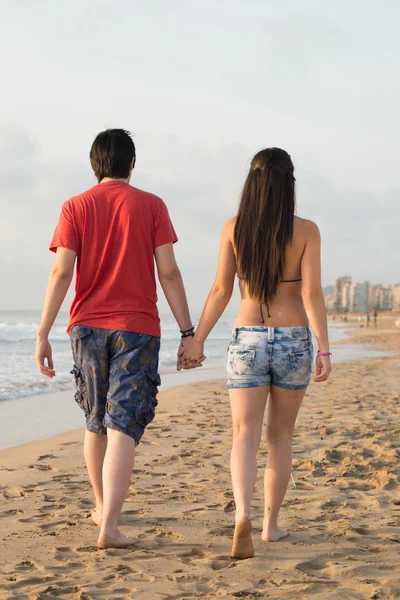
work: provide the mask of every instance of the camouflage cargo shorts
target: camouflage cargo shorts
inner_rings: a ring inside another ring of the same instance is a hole
[[[75,399],[86,415],[86,430],[105,435],[108,428],[116,429],[133,438],[138,445],[147,425],[153,420],[157,403],[157,387],[162,383],[158,374],[158,362],[161,338],[139,333],[92,328],[88,326],[76,325],[71,330],[70,334],[74,363],[72,374],[74,374],[77,388]]]

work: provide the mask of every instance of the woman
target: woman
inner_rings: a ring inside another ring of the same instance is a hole
[[[256,456],[261,437],[264,411],[268,397],[267,441],[268,456],[265,474],[265,512],[262,539],[267,542],[275,542],[289,534],[278,526],[278,514],[288,486],[292,467],[292,437],[298,412],[311,378],[313,351],[309,322],[313,330],[319,347],[316,363],[316,382],[328,380],[331,369],[326,312],[321,284],[320,261],[320,233],[315,223],[295,216],[295,183],[293,162],[286,151],[276,148],[268,148],[255,154],[243,189],[238,215],[227,222],[222,231],[216,278],[208,298],[196,332],[191,342],[180,354],[180,368],[190,368],[202,360],[205,340],[221,316],[231,297],[235,276],[239,279],[241,302],[228,352],[227,378],[233,421],[233,442],[231,456],[232,485],[236,507],[236,520],[232,557],[248,558],[254,555],[251,532],[250,509],[257,471]]]

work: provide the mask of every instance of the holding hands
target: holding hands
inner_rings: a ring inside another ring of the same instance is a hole
[[[182,336],[181,342],[178,351],[177,370],[179,371],[183,369],[186,370],[202,366],[202,364],[206,358],[204,354],[204,343],[196,340],[194,333],[194,327],[190,330],[181,332]]]

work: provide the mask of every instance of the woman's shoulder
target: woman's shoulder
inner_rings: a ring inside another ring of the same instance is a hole
[[[231,238],[233,238],[234,230],[237,217],[235,216],[229,219],[225,222],[223,227],[222,234],[227,236]]]
[[[294,221],[294,228],[298,233],[307,237],[317,237],[320,235],[318,225],[313,221],[295,216]]]

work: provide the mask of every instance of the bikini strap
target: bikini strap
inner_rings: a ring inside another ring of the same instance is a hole
[[[262,308],[262,304],[260,304],[260,311],[261,321],[263,325],[265,322],[265,321]],[[268,302],[266,302],[268,318],[271,318],[269,307],[269,306]]]

